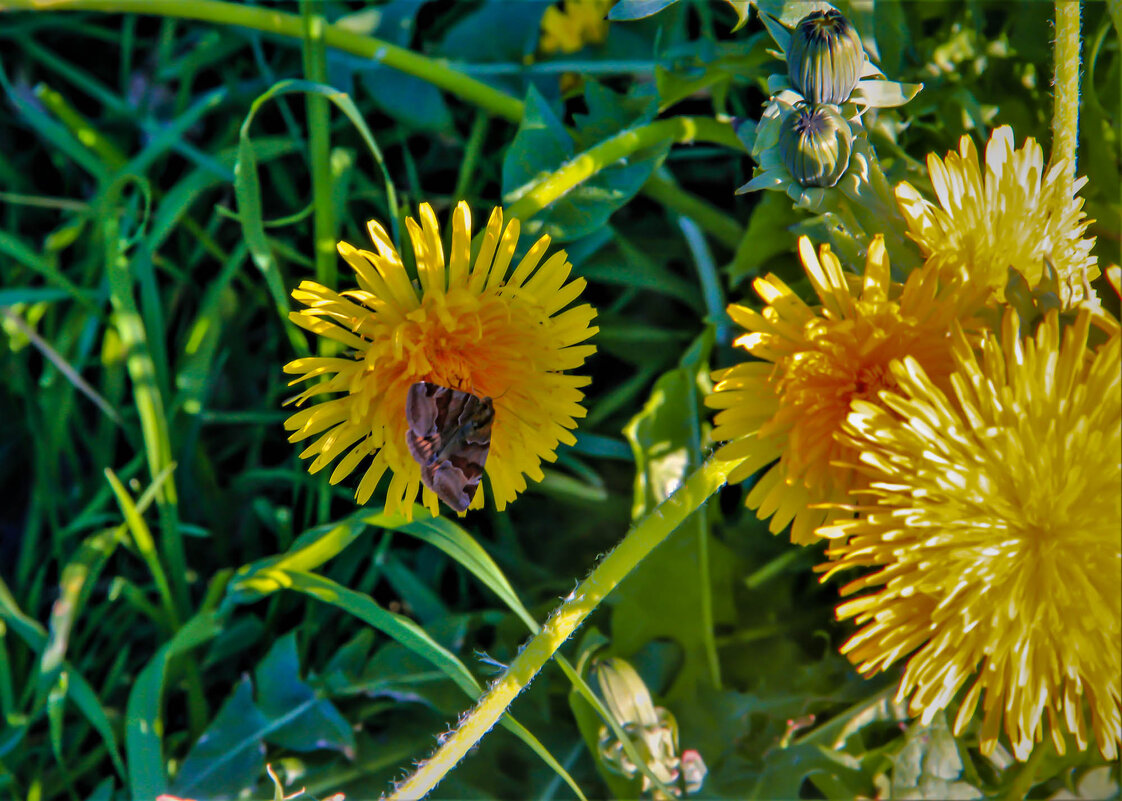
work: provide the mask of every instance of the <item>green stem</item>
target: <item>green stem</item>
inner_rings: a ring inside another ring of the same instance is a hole
[[[1020,768],[1003,797],[1007,801],[1023,801],[1034,784],[1037,770],[1046,753],[1050,750],[1046,744],[1041,743],[1036,745],[1028,759]]]
[[[506,209],[511,217],[526,220],[602,169],[620,161],[643,149],[655,146],[665,142],[686,143],[704,141],[722,144],[734,149],[744,150],[744,146],[736,137],[731,125],[707,117],[687,117],[683,116],[653,122],[643,126],[622,132],[581,153],[552,173],[517,190],[517,200]]]
[[[336,235],[331,185],[329,100],[318,93],[308,93],[305,97],[313,197],[313,229],[316,278],[319,283],[331,289],[337,286],[337,256],[335,251]],[[301,16],[304,28],[302,51],[305,78],[311,82],[327,84],[326,53],[323,37],[326,21],[323,15],[323,0],[301,0]]]
[[[217,0],[69,0],[0,0],[0,10],[83,11],[144,14],[209,22],[225,26],[238,26],[300,40],[304,35],[304,23],[300,15]],[[440,60],[430,58],[382,40],[350,31],[336,25],[327,25],[323,30],[323,40],[326,46],[372,60],[419,78],[506,119],[518,122],[524,109],[521,101],[459,72]]]
[[[422,763],[414,773],[396,787],[390,799],[418,799],[427,795],[466,754],[499,720],[513,701],[601,601],[658,545],[725,483],[727,476],[742,460],[720,461],[712,459],[692,474],[677,492],[661,504],[630,531],[613,551],[608,554],[555,612],[536,635],[529,640],[509,667],[447,738],[430,759]]]
[[[666,208],[684,217],[688,217],[709,233],[719,242],[734,252],[738,246],[745,227],[743,224],[708,202],[683,191],[672,178],[666,177],[655,172],[642,187],[643,194],[660,203]]]
[[[1054,107],[1052,129],[1053,137],[1050,167],[1062,164],[1066,175],[1067,184],[1071,184],[1075,178],[1078,135],[1080,38],[1080,17],[1081,9],[1079,0],[1055,0],[1055,46]]]

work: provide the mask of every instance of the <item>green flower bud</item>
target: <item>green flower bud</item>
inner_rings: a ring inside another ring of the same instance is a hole
[[[861,41],[856,31],[846,18],[835,10],[812,12],[800,21],[793,33],[786,55],[790,80],[795,89],[811,103],[819,104],[823,103],[840,104],[847,100],[859,81],[864,65],[864,54]]]
[[[784,163],[794,179],[803,186],[831,187],[836,184],[848,168],[853,139],[849,125],[835,107],[826,105],[813,106],[806,103],[800,103],[782,122],[778,144]]]

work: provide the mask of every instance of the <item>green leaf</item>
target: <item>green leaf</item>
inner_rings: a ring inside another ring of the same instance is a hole
[[[608,19],[614,21],[628,21],[640,19],[653,15],[666,8],[678,2],[680,0],[619,0],[608,13]]]
[[[392,115],[403,124],[423,131],[437,133],[453,131],[453,119],[440,91],[429,82],[381,65],[362,70],[361,77],[362,83],[376,103],[388,114]]]
[[[291,631],[276,641],[255,672],[258,705],[269,721],[291,716],[294,709],[304,709],[300,713],[269,733],[267,742],[297,751],[315,751],[320,748],[333,748],[351,757],[355,751],[355,736],[348,723],[330,701],[316,698],[314,689],[300,678],[300,661],[296,655],[296,633]]]
[[[371,629],[363,628],[348,642],[336,650],[322,672],[321,680],[330,692],[334,692],[356,682],[368,660],[371,648],[374,642],[374,633]]]
[[[29,303],[52,302],[73,298],[75,294],[68,290],[48,287],[18,287],[16,288],[0,289],[0,307]]]
[[[255,99],[240,128],[234,177],[235,194],[244,237],[254,262],[262,274],[280,319],[288,319],[287,294],[277,261],[265,235],[260,183],[257,171],[257,155],[249,133],[253,120],[265,102],[275,97],[295,93],[318,95],[330,100],[355,126],[383,176],[386,196],[392,215],[396,219],[396,193],[389,174],[385,169],[383,155],[362,114],[349,96],[330,86],[301,80],[285,80],[275,84]],[[289,325],[286,330],[298,353],[307,353],[307,342]]]
[[[464,62],[510,62],[518,64],[536,51],[540,35],[540,24],[542,16],[553,0],[486,0],[477,9],[463,17],[449,29],[440,46],[440,51],[451,58]]]
[[[776,192],[764,192],[754,207],[748,221],[748,225],[728,271],[729,282],[734,286],[747,278],[753,278],[761,276],[767,263],[774,257],[795,252],[797,237],[789,228],[800,221],[802,215],[794,209],[786,195]]]
[[[559,241],[569,241],[587,236],[604,226],[612,214],[635,195],[669,152],[671,142],[663,141],[614,163],[603,165],[590,177],[577,185],[524,223],[523,232],[530,235],[547,234]],[[504,204],[513,204],[576,155],[577,145],[539,92],[532,85],[527,93],[524,116],[504,158],[502,183]],[[639,100],[633,98],[623,111],[615,106],[609,90],[597,89],[592,92],[594,99],[578,133],[580,144],[586,148],[594,144],[593,137],[618,131],[624,125],[630,126],[650,118],[654,110],[654,98]],[[624,106],[624,99],[617,96],[620,105]],[[629,123],[625,117],[636,115]]]
[[[776,750],[769,754],[765,769],[749,797],[757,799],[795,798],[801,797],[803,783],[808,778],[820,775],[828,776],[845,789],[847,797],[869,796],[872,792],[872,781],[862,772],[858,760],[842,752],[816,745],[795,745],[790,747]]]
[[[666,373],[658,379],[642,412],[633,418],[624,431],[633,451],[636,465],[632,519],[637,520],[672,494],[689,473],[691,458],[691,446],[690,427],[696,425],[695,375],[684,369],[675,369]]]
[[[733,582],[738,570],[736,557],[722,544],[710,538],[706,510],[693,514],[621,583],[612,617],[613,644],[618,653],[628,656],[653,640],[665,639],[679,644],[685,661],[668,691],[668,696],[691,697],[697,683],[721,686],[713,634],[713,624],[735,619],[731,602]],[[635,455],[636,471],[632,517],[638,520],[675,492],[700,458],[700,385],[708,371],[708,355],[713,343],[711,333],[701,339],[688,354],[687,366],[666,372],[656,382],[642,411],[624,429]]]
[[[248,677],[243,677],[230,697],[184,759],[171,791],[177,796],[213,799],[234,797],[253,787],[265,764],[265,746],[260,736],[268,726],[268,719],[253,702],[253,687]]]
[[[546,176],[575,153],[575,143],[546,100],[532,85],[526,94],[524,114],[515,137],[508,147],[503,162],[503,187],[504,201],[509,204],[514,199],[508,196],[519,188]]]
[[[428,543],[446,554],[478,579],[523,620],[531,631],[538,631],[538,624],[523,605],[514,589],[490,556],[467,531],[454,522],[441,517],[437,517],[393,526],[382,523],[386,527],[404,533]],[[376,518],[370,517],[367,522]]]
[[[880,66],[888,76],[899,76],[903,68],[905,52],[912,48],[911,34],[908,24],[904,4],[901,0],[881,0],[873,5],[873,28],[875,33],[876,51]]]
[[[648,123],[655,119],[658,109],[658,99],[651,84],[636,86],[625,95],[614,91],[593,80],[586,80],[584,98],[589,113],[573,115],[577,125],[576,146],[584,150],[624,130]]]
[[[104,740],[114,766],[123,779],[125,775],[124,765],[120,759],[115,731],[95,691],[74,667],[65,662],[63,669],[67,672],[68,696]],[[0,577],[0,630],[8,626],[33,652],[39,654],[47,647],[48,634],[39,623],[22,612],[4,581]],[[0,739],[0,757],[12,751],[19,745],[27,731],[30,723],[40,713],[36,711],[21,723],[9,722],[8,730]],[[0,650],[0,658],[5,655]]]
[[[482,688],[464,664],[452,653],[440,645],[419,626],[406,617],[386,610],[368,596],[349,589],[328,579],[314,574],[268,567],[255,574],[258,591],[265,591],[267,582],[272,582],[274,590],[287,589],[303,593],[354,615],[385,634],[434,665],[473,699],[478,698]],[[534,752],[565,780],[578,796],[583,799],[580,789],[560,764],[537,739],[511,716],[507,715],[499,722],[530,747]]]
[[[255,670],[258,704],[265,717],[271,721],[288,717],[287,722],[267,735],[268,742],[302,753],[331,747],[353,758],[355,743],[351,727],[331,702],[317,697],[314,689],[300,678],[295,633],[291,632],[278,639]],[[293,710],[302,709],[294,719],[290,717]]]
[[[812,12],[831,9],[832,5],[824,0],[753,0],[761,16],[770,15],[776,18],[784,25],[790,28]]]

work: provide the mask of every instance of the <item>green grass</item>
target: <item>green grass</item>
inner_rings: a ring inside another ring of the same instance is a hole
[[[732,4],[686,0],[650,19],[613,25],[608,43],[564,57],[567,71],[584,72],[628,97],[595,138],[580,128],[588,84],[561,95],[557,65],[534,52],[537,19],[477,0],[427,2],[404,28],[326,26],[360,4],[319,0],[259,5],[82,0],[33,14],[22,1],[0,3],[0,498],[0,799],[142,799],[168,790],[204,799],[253,785],[255,799],[272,795],[264,760],[313,797],[376,798],[426,756],[506,665],[545,667],[478,748],[442,781],[434,797],[561,798],[636,794],[638,785],[605,772],[594,742],[603,723],[622,733],[592,686],[586,663],[594,651],[628,658],[680,724],[680,747],[698,749],[710,769],[703,798],[872,796],[906,742],[890,696],[895,673],[864,681],[836,651],[851,629],[834,621],[835,591],[812,574],[822,549],[795,549],[742,508],[745,489],[699,471],[713,447],[702,399],[710,369],[738,361],[724,304],[745,298],[751,277],[772,271],[795,283],[798,264],[787,228],[800,220],[768,197],[732,195],[752,169],[728,117],[757,117],[774,61],[758,20],[736,33]],[[382,495],[356,509],[352,479],[334,487],[307,472],[283,429],[287,361],[322,348],[289,322],[290,292],[303,278],[345,290],[354,280],[334,248],[340,238],[363,247],[366,219],[381,219],[401,245],[405,217],[429,201],[442,221],[465,198],[480,221],[503,197],[506,153],[539,103],[556,117],[572,151],[522,184],[508,209],[563,239],[601,326],[579,438],[508,511],[411,522],[381,513]],[[950,149],[971,126],[1004,123],[1048,141],[1049,4],[878,3],[880,58],[897,79],[926,82],[925,91],[875,135],[893,177],[922,185],[922,157]],[[1085,79],[1079,168],[1102,264],[1119,260],[1118,39],[1103,7],[1084,12]],[[1031,786],[1041,798],[1103,764],[1095,754],[1042,755],[1028,770],[977,756],[974,729],[959,739],[961,779],[991,795]],[[613,591],[558,653],[521,645],[628,531],[649,538],[604,586]],[[673,467],[662,445],[671,440],[686,454],[676,475],[710,482],[687,500],[651,487]],[[562,212],[577,197],[592,209],[576,231]],[[658,119],[630,113],[656,89]],[[788,722],[813,713],[815,725],[793,732]],[[945,745],[949,736],[936,720],[929,737]],[[650,167],[635,180],[620,164]]]

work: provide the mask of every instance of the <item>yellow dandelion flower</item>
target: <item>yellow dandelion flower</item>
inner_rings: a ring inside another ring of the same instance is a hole
[[[1122,736],[1122,393],[1120,386],[1120,337],[1117,333],[1095,351],[1088,348],[1089,312],[1080,313],[1060,342],[1059,315],[1053,310],[1037,328],[1035,339],[1018,340],[1016,315],[1006,315],[1001,345],[992,334],[985,335],[980,363],[962,333],[956,334],[953,395],[940,390],[914,358],[893,367],[898,389],[881,404],[857,403],[844,428],[849,446],[858,450],[870,477],[869,505],[853,507],[860,515],[819,531],[832,539],[826,576],[853,567],[877,569],[842,588],[843,595],[872,590],[837,607],[838,619],[855,618],[861,629],[841,648],[864,674],[874,673],[910,655],[896,698],[927,723],[975,676],[961,702],[953,730],[961,734],[985,691],[980,737],[982,753],[992,753],[1003,727],[1016,758],[1024,760],[1043,737],[1044,715],[1057,751],[1064,753],[1066,729],[1081,751],[1087,746],[1086,705],[1099,749],[1108,760],[1117,757]]]
[[[508,272],[519,238],[519,221],[512,218],[504,228],[501,208],[493,211],[472,264],[470,210],[462,201],[454,210],[450,254],[447,266],[435,213],[427,203],[420,206],[420,225],[412,217],[405,221],[416,257],[418,282],[412,282],[384,227],[372,220],[367,225],[377,253],[339,242],[338,250],[357,275],[358,289],[337,293],[311,281],[303,281],[292,296],[308,308],[290,314],[295,324],[354,349],[349,356],[299,358],[285,366],[285,372],[299,376],[292,383],[328,376],[292,399],[298,405],[326,394],[343,394],[294,413],[286,422],[293,442],[316,437],[300,457],[315,457],[308,470],[313,474],[338,458],[329,480],[334,484],[353,472],[366,457],[371,457],[356,490],[357,503],[367,503],[384,475],[390,474],[385,509],[410,514],[420,483],[420,468],[406,447],[406,395],[412,384],[423,381],[493,399],[494,415],[485,472],[499,511],[527,486],[525,478],[542,480],[541,460],[553,461],[558,443],[572,444],[576,418],[584,417],[581,389],[590,379],[563,372],[579,368],[595,348],[582,343],[595,333],[593,308],[586,304],[562,310],[579,297],[586,283],[582,277],[567,282],[572,266],[562,250],[542,262],[551,238],[544,236],[531,247],[512,272]],[[423,503],[436,514],[438,498],[425,487]],[[471,508],[483,506],[483,492],[475,494]]]
[[[1004,126],[994,130],[986,147],[984,175],[974,146],[969,136],[961,136],[958,154],[948,153],[944,161],[930,153],[926,164],[940,206],[928,202],[908,182],[901,183],[896,190],[897,201],[914,239],[927,259],[936,261],[943,269],[961,273],[972,281],[986,283],[1001,300],[1011,266],[1034,288],[1046,277],[1045,259],[1049,260],[1057,273],[1063,307],[1072,308],[1091,293],[1089,282],[1098,276],[1097,258],[1091,254],[1094,238],[1085,236],[1089,222],[1082,210],[1083,200],[1075,195],[1088,180],[1082,177],[1072,185],[1065,180],[1062,164],[1045,171],[1042,148],[1030,137],[1016,150],[1012,128]]]
[[[933,376],[948,376],[952,368],[949,333],[953,321],[966,318],[984,299],[983,293],[940,279],[934,266],[914,271],[903,286],[890,280],[889,261],[881,236],[870,244],[864,278],[844,272],[837,257],[824,245],[817,257],[807,237],[800,240],[798,251],[821,306],[808,306],[774,275],[755,280],[754,288],[767,306],[760,312],[735,304],[728,307],[731,318],[749,331],[734,342],[759,359],[713,373],[716,387],[705,403],[716,410],[714,439],[728,441],[717,454],[724,459],[748,458],[728,479],[739,483],[772,461],[779,460],[758,481],[746,499],[761,519],[771,517],[770,530],[775,533],[792,523],[791,541],[802,544],[813,543],[815,527],[840,513],[811,505],[844,500],[858,476],[845,462],[855,462],[850,450],[834,440],[855,399],[876,400],[878,391],[895,386],[888,365],[905,356],[914,356]]]
[[[542,52],[549,54],[558,52],[571,53],[579,51],[587,44],[598,44],[604,42],[607,36],[609,23],[606,16],[616,0],[564,0],[564,10],[553,5],[546,9],[541,20],[541,36],[539,45]]]

